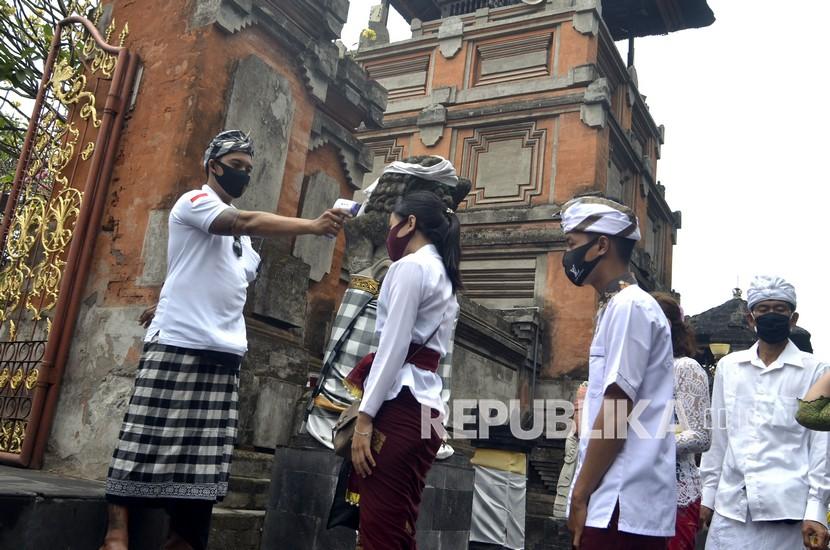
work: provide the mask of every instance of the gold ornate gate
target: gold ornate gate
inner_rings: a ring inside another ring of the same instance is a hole
[[[58,399],[58,392],[103,211],[116,151],[139,60],[123,46],[128,33],[126,24],[117,38],[118,46],[109,45],[117,28],[113,19],[102,35],[97,29],[103,11],[99,8],[94,11],[91,20],[74,15],[57,24],[27,134],[12,185],[1,191],[2,229],[0,236],[0,462],[39,468]],[[73,0],[72,6],[78,14],[89,7],[89,0]]]

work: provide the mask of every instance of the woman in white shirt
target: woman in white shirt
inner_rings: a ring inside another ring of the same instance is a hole
[[[442,398],[442,380],[436,372],[441,358],[448,353],[459,308],[455,295],[460,286],[460,226],[457,216],[432,192],[415,192],[401,198],[390,216],[387,248],[393,263],[384,279],[378,302],[376,330],[379,334],[379,344],[373,360],[363,362],[351,372],[346,382],[362,400],[354,434],[351,457],[353,469],[347,498],[360,506],[359,548],[364,550],[415,549],[415,527],[425,479],[442,441],[441,422],[445,414]]]
[[[695,455],[707,451],[711,443],[710,422],[710,403],[708,377],[697,361],[690,357],[696,352],[694,333],[685,320],[678,302],[668,294],[654,293],[654,297],[670,322],[675,363],[675,409],[677,429],[676,436],[676,452],[677,492],[678,504],[676,522],[676,534],[669,542],[668,550],[694,550],[696,534],[699,528],[699,518],[702,489],[699,470],[696,464]]]

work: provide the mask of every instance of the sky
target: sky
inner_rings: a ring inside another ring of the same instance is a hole
[[[666,138],[656,176],[666,187],[666,198],[671,208],[683,212],[683,223],[674,252],[673,285],[687,314],[694,315],[729,300],[736,284],[745,292],[755,274],[778,274],[796,285],[800,325],[810,331],[816,355],[830,358],[830,325],[823,317],[828,300],[827,247],[830,190],[829,147],[830,110],[825,105],[830,84],[830,71],[826,71],[826,56],[830,50],[830,31],[819,27],[830,20],[830,1],[789,0],[785,12],[773,0],[708,0],[718,20],[711,27],[636,40],[635,59],[640,88],[657,123],[666,125]],[[353,48],[368,20],[369,8],[380,0],[352,0],[342,42]],[[392,40],[409,39],[409,27],[396,12],[389,17]],[[619,44],[624,59],[628,45]]]

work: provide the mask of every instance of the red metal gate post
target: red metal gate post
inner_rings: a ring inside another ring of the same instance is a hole
[[[47,88],[50,81],[64,28],[75,23],[83,25],[100,49],[117,58],[98,133],[96,144],[83,190],[84,196],[63,270],[64,275],[60,284],[52,325],[31,398],[31,408],[27,422],[25,437],[19,454],[0,452],[0,457],[5,463],[41,468],[45,449],[58,400],[58,392],[72,340],[82,294],[85,288],[103,213],[125,113],[139,59],[124,48],[109,45],[90,21],[80,16],[70,16],[56,25],[55,32],[34,111],[17,169],[12,193],[6,206],[1,244],[5,246],[16,203],[23,185],[23,176],[29,159]]]

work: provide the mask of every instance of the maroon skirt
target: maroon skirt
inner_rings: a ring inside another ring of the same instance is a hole
[[[678,507],[676,521],[676,535],[669,540],[668,550],[694,550],[696,543],[696,536],[699,529],[701,500],[700,498],[684,507]]]
[[[361,478],[352,471],[350,482],[350,497],[359,504],[360,516],[358,550],[416,550],[415,528],[426,477],[442,441],[434,429],[430,429],[430,438],[421,438],[422,409],[426,408],[417,401],[408,388],[404,387],[396,398],[385,402],[380,409],[373,422],[372,450],[376,465],[369,477]],[[431,418],[438,416],[438,411],[427,409]]]

